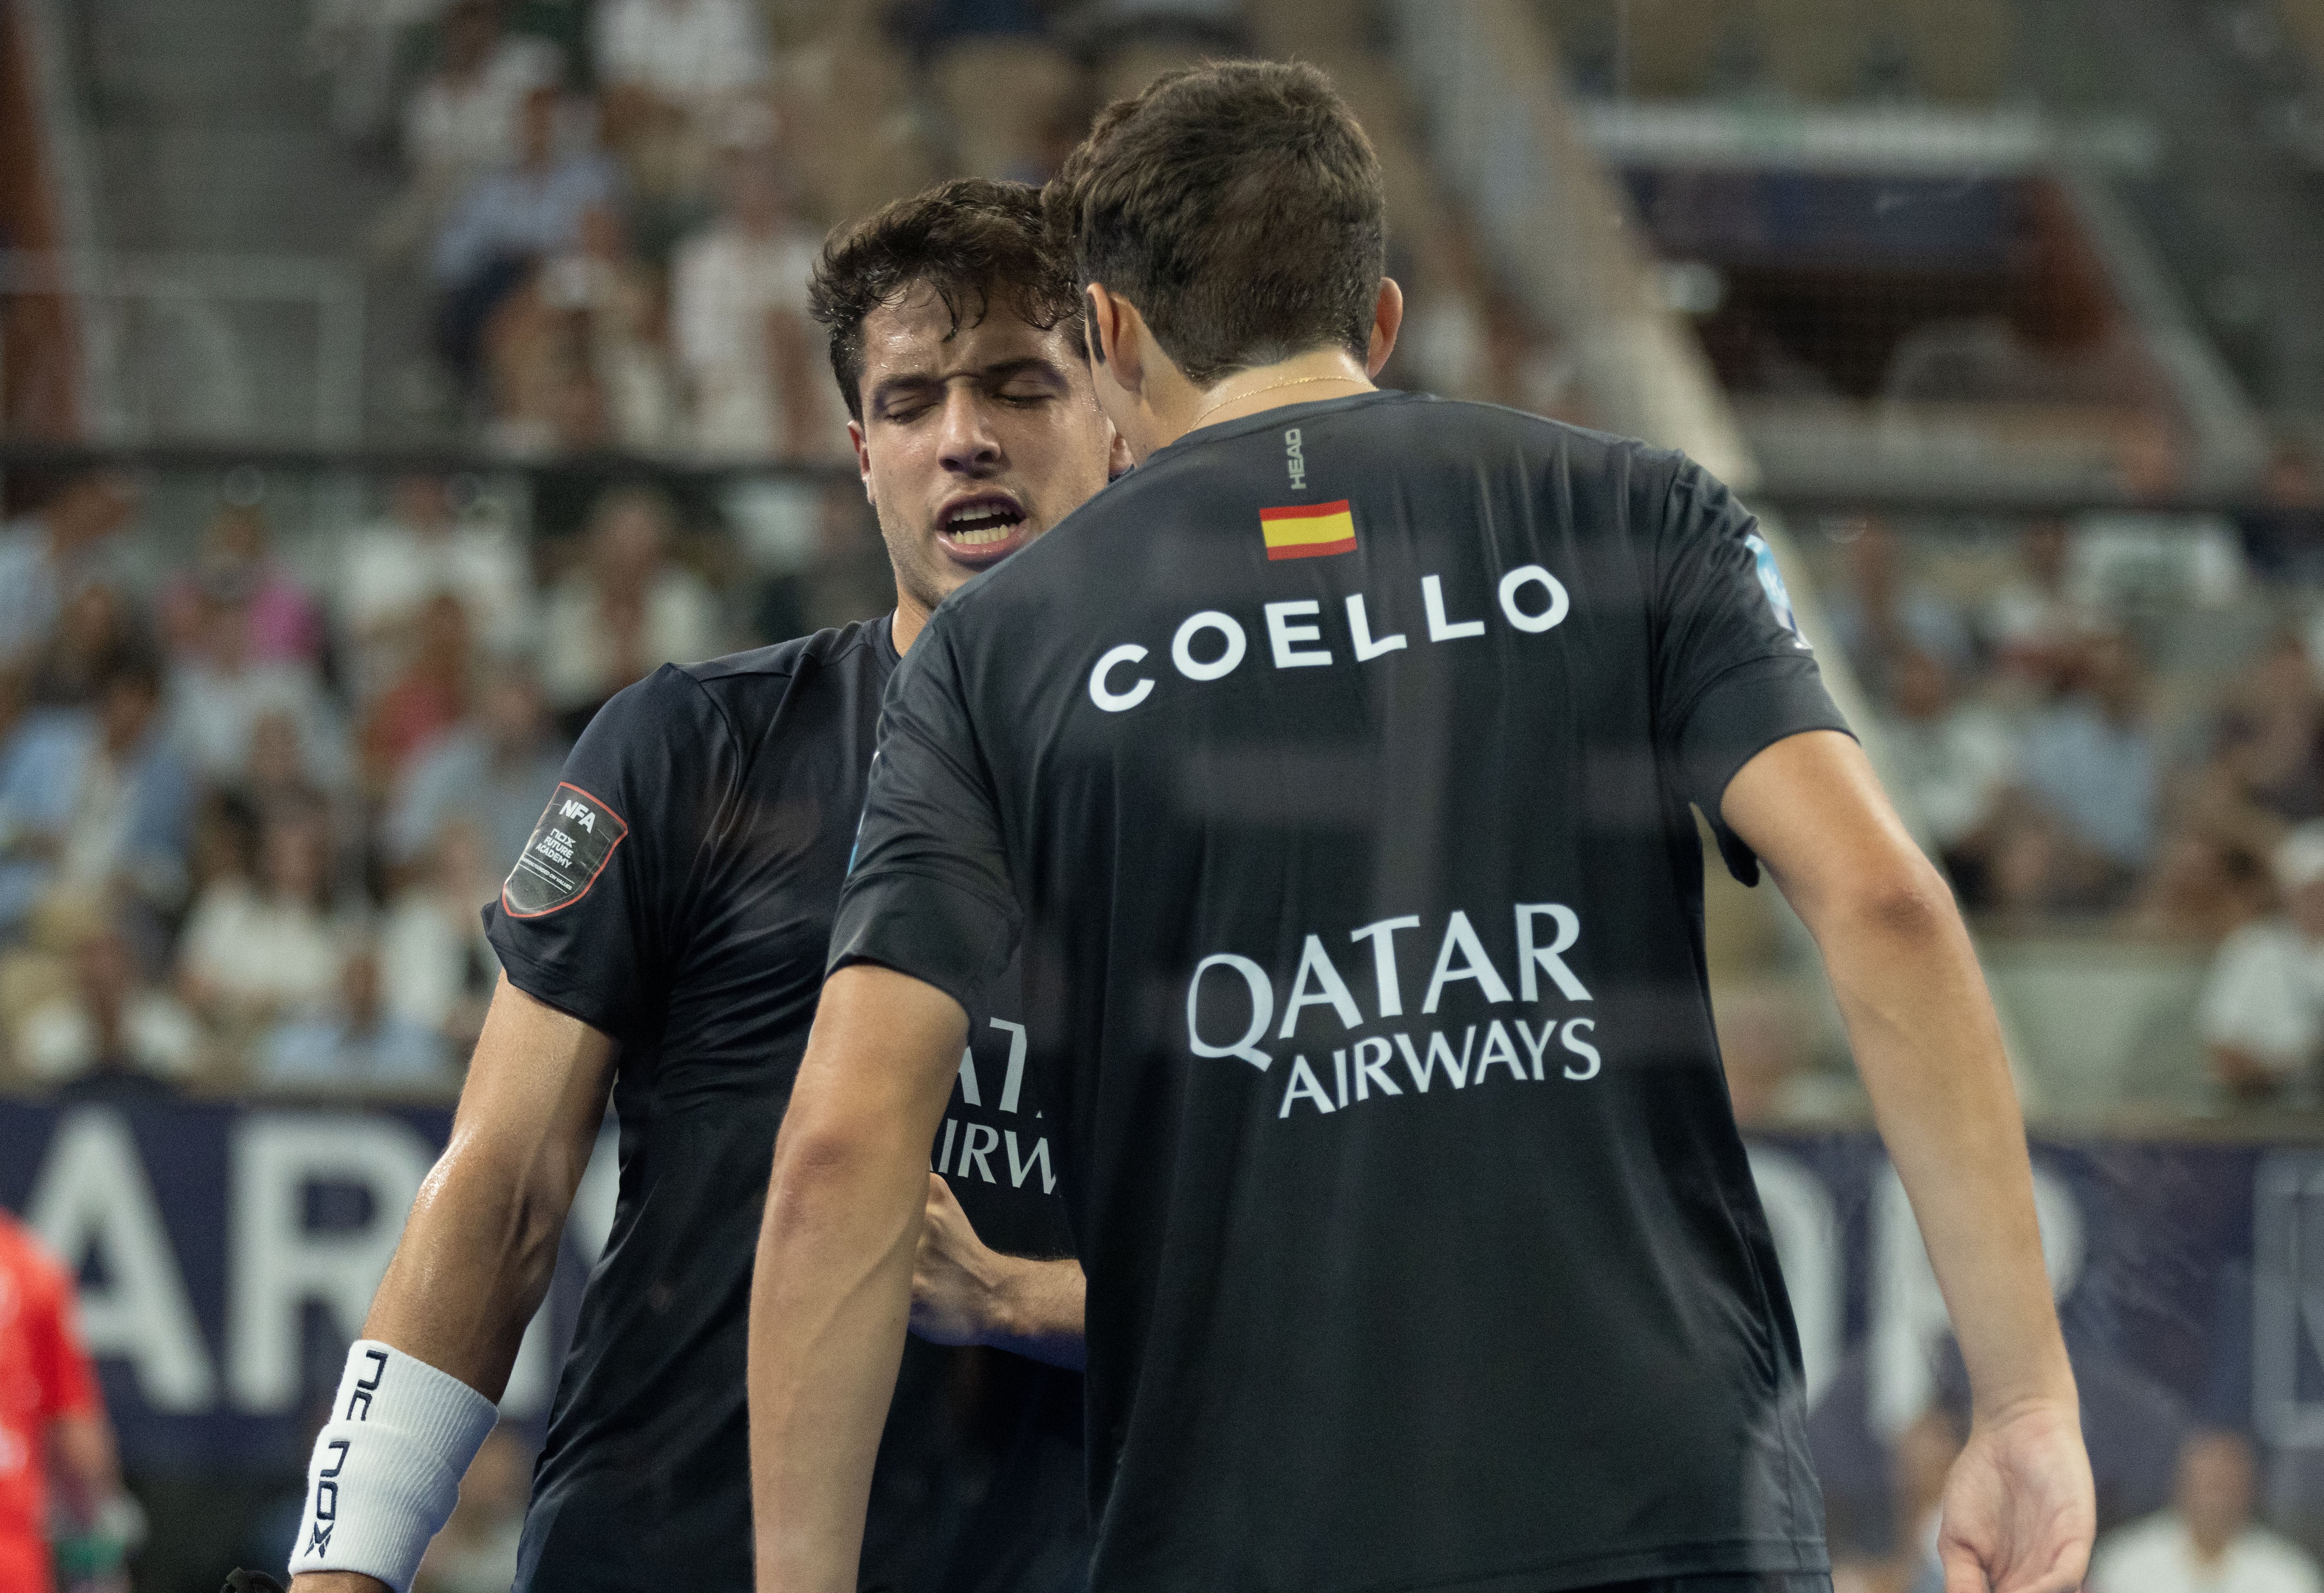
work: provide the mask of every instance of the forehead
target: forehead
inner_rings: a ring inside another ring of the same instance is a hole
[[[1051,361],[1070,371],[1077,367],[1071,341],[1064,326],[1043,329],[1026,320],[1009,295],[999,295],[984,305],[982,318],[957,325],[940,296],[925,282],[917,282],[868,313],[862,325],[865,387],[896,377],[925,377],[974,370],[1000,363],[1036,357]]]

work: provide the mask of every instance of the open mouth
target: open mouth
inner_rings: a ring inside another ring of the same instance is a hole
[[[1010,493],[983,493],[946,506],[938,518],[937,540],[946,554],[959,563],[980,566],[996,562],[1021,546],[1028,517],[1022,506]]]

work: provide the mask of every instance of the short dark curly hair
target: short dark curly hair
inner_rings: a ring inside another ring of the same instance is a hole
[[[869,313],[916,285],[927,285],[945,305],[954,331],[981,322],[997,299],[1042,331],[1081,321],[1081,297],[1067,260],[1046,230],[1040,192],[1028,184],[964,178],[941,183],[838,229],[828,238],[812,277],[809,314],[827,330],[830,364],[852,417],[862,421],[865,349],[862,326]]]
[[[1323,71],[1300,62],[1227,61],[1166,72],[1138,95],[1108,106],[1046,191],[1052,231],[1073,257],[1076,283],[1099,282],[1136,306],[1164,351],[1193,383],[1205,387],[1236,370],[1277,362],[1315,347],[1340,346],[1364,359],[1386,260],[1386,200],[1380,164],[1366,134]]]

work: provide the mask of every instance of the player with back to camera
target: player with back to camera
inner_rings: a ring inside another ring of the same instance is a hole
[[[1049,191],[1084,282],[1096,391],[1140,467],[1042,542],[945,603],[894,678],[823,999],[778,1143],[752,1303],[751,1418],[761,1593],[835,1593],[846,1586],[911,1277],[926,1156],[974,993],[1020,941],[1028,1023],[1086,1285],[1093,1590],[1812,1589],[1831,1585],[1794,1328],[1718,1062],[1702,951],[1698,806],[1743,880],[1765,866],[1817,938],[1890,1155],[1910,1195],[1973,1379],[1974,1428],[1947,1488],[1941,1546],[1950,1592],[2062,1593],[2082,1574],[2094,1515],[2074,1386],[2043,1271],[2024,1135],[1988,997],[1947,888],[1905,833],[1824,690],[1753,518],[1681,455],[1502,410],[1372,390],[1398,327],[1378,162],[1354,118],[1312,68],[1235,63],[1171,74],[1106,112]]]
[[[619,1203],[559,1384],[523,1534],[518,1589],[744,1589],[752,1576],[743,1383],[747,1290],[770,1143],[814,1011],[833,913],[860,811],[883,686],[944,595],[1044,533],[1127,464],[1081,358],[1075,285],[1045,238],[1037,193],[1025,186],[964,180],[900,201],[833,239],[814,284],[862,473],[897,573],[893,614],[706,664],[669,666],[617,696],[589,725],[488,923],[505,971],[469,1072],[449,1146],[425,1185],[365,1323],[310,1465],[308,1506],[290,1563],[293,1593],[401,1593],[494,1414],[523,1331],[548,1287],[567,1214],[611,1094],[621,1134]],[[1080,1587],[1087,1566],[1077,1376],[1008,1358],[962,1369],[954,1351],[919,1344],[903,1371],[859,1575],[863,1588],[1021,1591]],[[967,1218],[1000,1249],[1056,1257],[1068,1248],[1004,980],[960,1071],[959,1146],[943,1142],[962,1206],[922,1167],[930,1238],[912,1324],[935,1340],[993,1344],[1065,1367],[1078,1365],[1081,1274],[1072,1260],[1011,1259],[979,1246]],[[959,1431],[964,1455],[974,1478],[944,1470]]]

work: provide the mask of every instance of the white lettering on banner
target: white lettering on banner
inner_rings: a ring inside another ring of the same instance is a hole
[[[1902,1184],[1892,1168],[1884,1163],[1874,1176],[1872,1203],[1872,1327],[1867,1343],[1870,1429],[1877,1437],[1892,1439],[1924,1413],[1934,1392],[1934,1354],[1950,1330],[1948,1313]],[[2045,1265],[2054,1297],[2063,1299],[2080,1278],[2085,1257],[2085,1232],[2080,1210],[2069,1187],[2037,1159],[2033,1167],[2034,1195]]]
[[[1806,1407],[1814,1410],[1836,1371],[1840,1354],[1845,1293],[1840,1229],[1834,1205],[1821,1181],[1794,1156],[1783,1151],[1754,1144],[1746,1148],[1790,1301],[1801,1343]]]
[[[2261,1434],[2279,1448],[2324,1450],[2324,1385],[2317,1376],[2324,1367],[2324,1246],[2316,1241],[2324,1229],[2324,1156],[2312,1151],[2274,1150],[2263,1156],[2255,1174],[2252,1343],[2254,1420]]]
[[[217,1399],[216,1375],[133,1136],[117,1112],[85,1108],[66,1117],[54,1133],[40,1176],[26,1203],[26,1222],[74,1275],[83,1273],[92,1254],[101,1260],[104,1282],[81,1284],[78,1296],[81,1325],[92,1355],[130,1361],[143,1398],[156,1410],[182,1414],[209,1409]]]
[[[232,1284],[227,1306],[229,1386],[235,1404],[249,1410],[280,1410],[297,1397],[303,1307],[320,1303],[346,1339],[355,1338],[400,1236],[405,1218],[435,1158],[429,1146],[410,1129],[394,1119],[260,1113],[246,1118],[235,1130],[230,1238]],[[373,1210],[359,1229],[313,1232],[305,1221],[306,1191],[314,1184],[354,1184],[364,1190]]]
[[[1296,618],[1319,613],[1320,603],[1314,600],[1297,600],[1266,603],[1264,611],[1274,664],[1278,668],[1329,666],[1333,660],[1330,651],[1300,647],[1296,644],[1315,641],[1323,636],[1319,625],[1291,623]]]
[[[1572,602],[1567,587],[1545,566],[1532,563],[1504,572],[1494,581],[1498,602],[1487,618],[1455,619],[1450,614],[1442,575],[1425,575],[1419,591],[1429,643],[1439,644],[1485,636],[1492,611],[1520,635],[1538,636],[1561,627],[1571,612]],[[1249,636],[1242,621],[1222,611],[1206,610],[1189,616],[1177,626],[1171,643],[1171,659],[1180,676],[1197,684],[1215,681],[1233,673],[1248,656]],[[1272,664],[1277,669],[1330,667],[1341,662],[1320,621],[1323,607],[1318,599],[1270,602],[1261,606]],[[1157,684],[1152,676],[1130,673],[1149,656],[1144,644],[1127,642],[1110,647],[1098,657],[1086,680],[1087,695],[1096,707],[1106,713],[1126,713],[1149,700]],[[1343,600],[1351,661],[1360,666],[1411,649],[1408,636],[1401,631],[1374,632],[1370,594],[1357,592]],[[1206,633],[1214,634],[1219,652],[1208,660],[1195,658],[1194,644]],[[1314,615],[1319,622],[1300,623]]]

